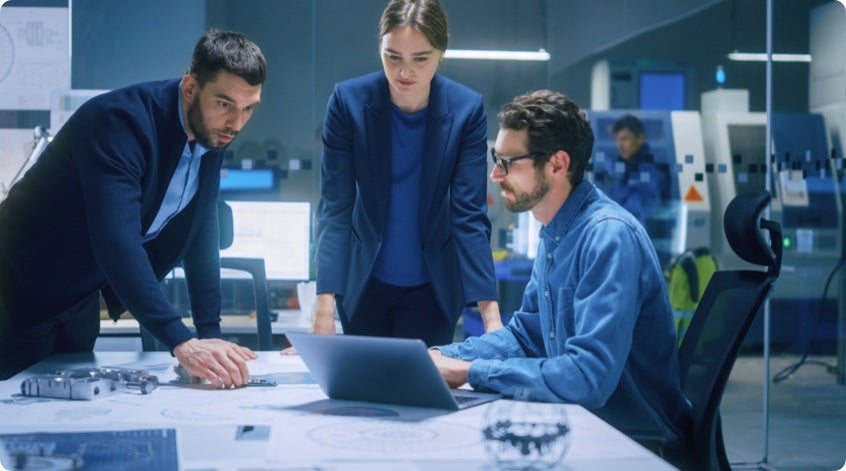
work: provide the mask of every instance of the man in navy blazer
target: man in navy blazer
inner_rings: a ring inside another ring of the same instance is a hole
[[[465,305],[498,298],[489,239],[490,223],[486,216],[487,124],[481,94],[436,73],[431,81],[424,144],[418,213],[422,254],[436,300],[448,324],[453,328]],[[336,293],[344,323],[355,315],[383,243],[391,189],[391,97],[385,72],[380,71],[337,84],[327,106],[324,142],[322,197],[318,211],[317,264],[317,293]],[[490,324],[501,327],[498,306],[494,300]]]
[[[126,310],[170,349],[188,372],[211,381],[216,387],[241,386],[249,379],[246,361],[256,357],[251,350],[220,340],[220,271],[217,203],[223,151],[251,116],[259,101],[267,63],[257,45],[238,33],[211,30],[197,42],[189,71],[180,79],[139,84],[109,92],[89,100],[72,115],[20,182],[14,185],[0,207],[0,379],[5,379],[54,352],[92,351],[99,330],[100,292],[113,320]],[[158,282],[181,261],[184,266],[197,338],[187,329],[164,295]]]

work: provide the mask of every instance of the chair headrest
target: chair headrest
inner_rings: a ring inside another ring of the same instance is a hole
[[[724,215],[724,228],[727,239],[734,252],[741,258],[748,262],[769,267],[777,261],[777,255],[771,247],[762,230],[762,214],[764,210],[771,202],[771,194],[765,190],[757,190],[738,194],[729,204]]]

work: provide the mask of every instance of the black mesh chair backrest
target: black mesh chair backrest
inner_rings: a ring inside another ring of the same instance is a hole
[[[719,406],[728,378],[749,328],[772,290],[780,269],[782,238],[780,224],[762,218],[762,213],[772,198],[766,190],[738,194],[728,206],[724,216],[725,232],[730,245],[739,257],[751,263],[765,266],[768,271],[752,270],[728,270],[715,272],[699,303],[679,350],[679,359],[683,391],[693,406],[693,423],[690,432],[690,442],[680,467],[693,470],[730,469],[725,453],[719,419]],[[769,231],[769,242],[761,229]]]
[[[257,348],[264,351],[273,349],[272,327],[268,297],[268,291],[264,259],[258,258],[230,257],[221,257],[220,262],[222,268],[244,271],[250,274],[252,281],[256,312],[257,328]],[[223,200],[219,200],[217,206],[219,222],[219,248],[223,250],[228,248],[234,243],[234,220],[232,208]],[[143,351],[167,351],[166,346],[159,341],[144,327],[140,326],[142,345]]]
[[[232,208],[223,200],[219,200],[217,205],[219,222],[219,248],[222,250],[229,248],[234,241],[234,221]]]

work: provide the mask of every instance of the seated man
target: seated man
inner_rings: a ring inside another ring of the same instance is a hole
[[[434,348],[429,352],[442,375],[453,388],[468,382],[472,387],[532,400],[580,404],[631,437],[647,435],[664,443],[660,448],[674,449],[683,441],[691,407],[681,391],[674,328],[663,275],[654,248],[644,229],[634,217],[582,178],[593,147],[593,134],[585,113],[568,97],[553,91],[539,91],[512,99],[499,113],[500,130],[495,144],[492,180],[500,185],[507,209],[516,212],[529,210],[542,225],[536,262],[520,308],[506,327],[462,342]]]

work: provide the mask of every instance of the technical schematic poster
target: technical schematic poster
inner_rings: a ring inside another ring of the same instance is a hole
[[[70,89],[69,8],[18,7],[7,5],[0,6],[0,110],[49,110],[51,93],[55,89]]]

